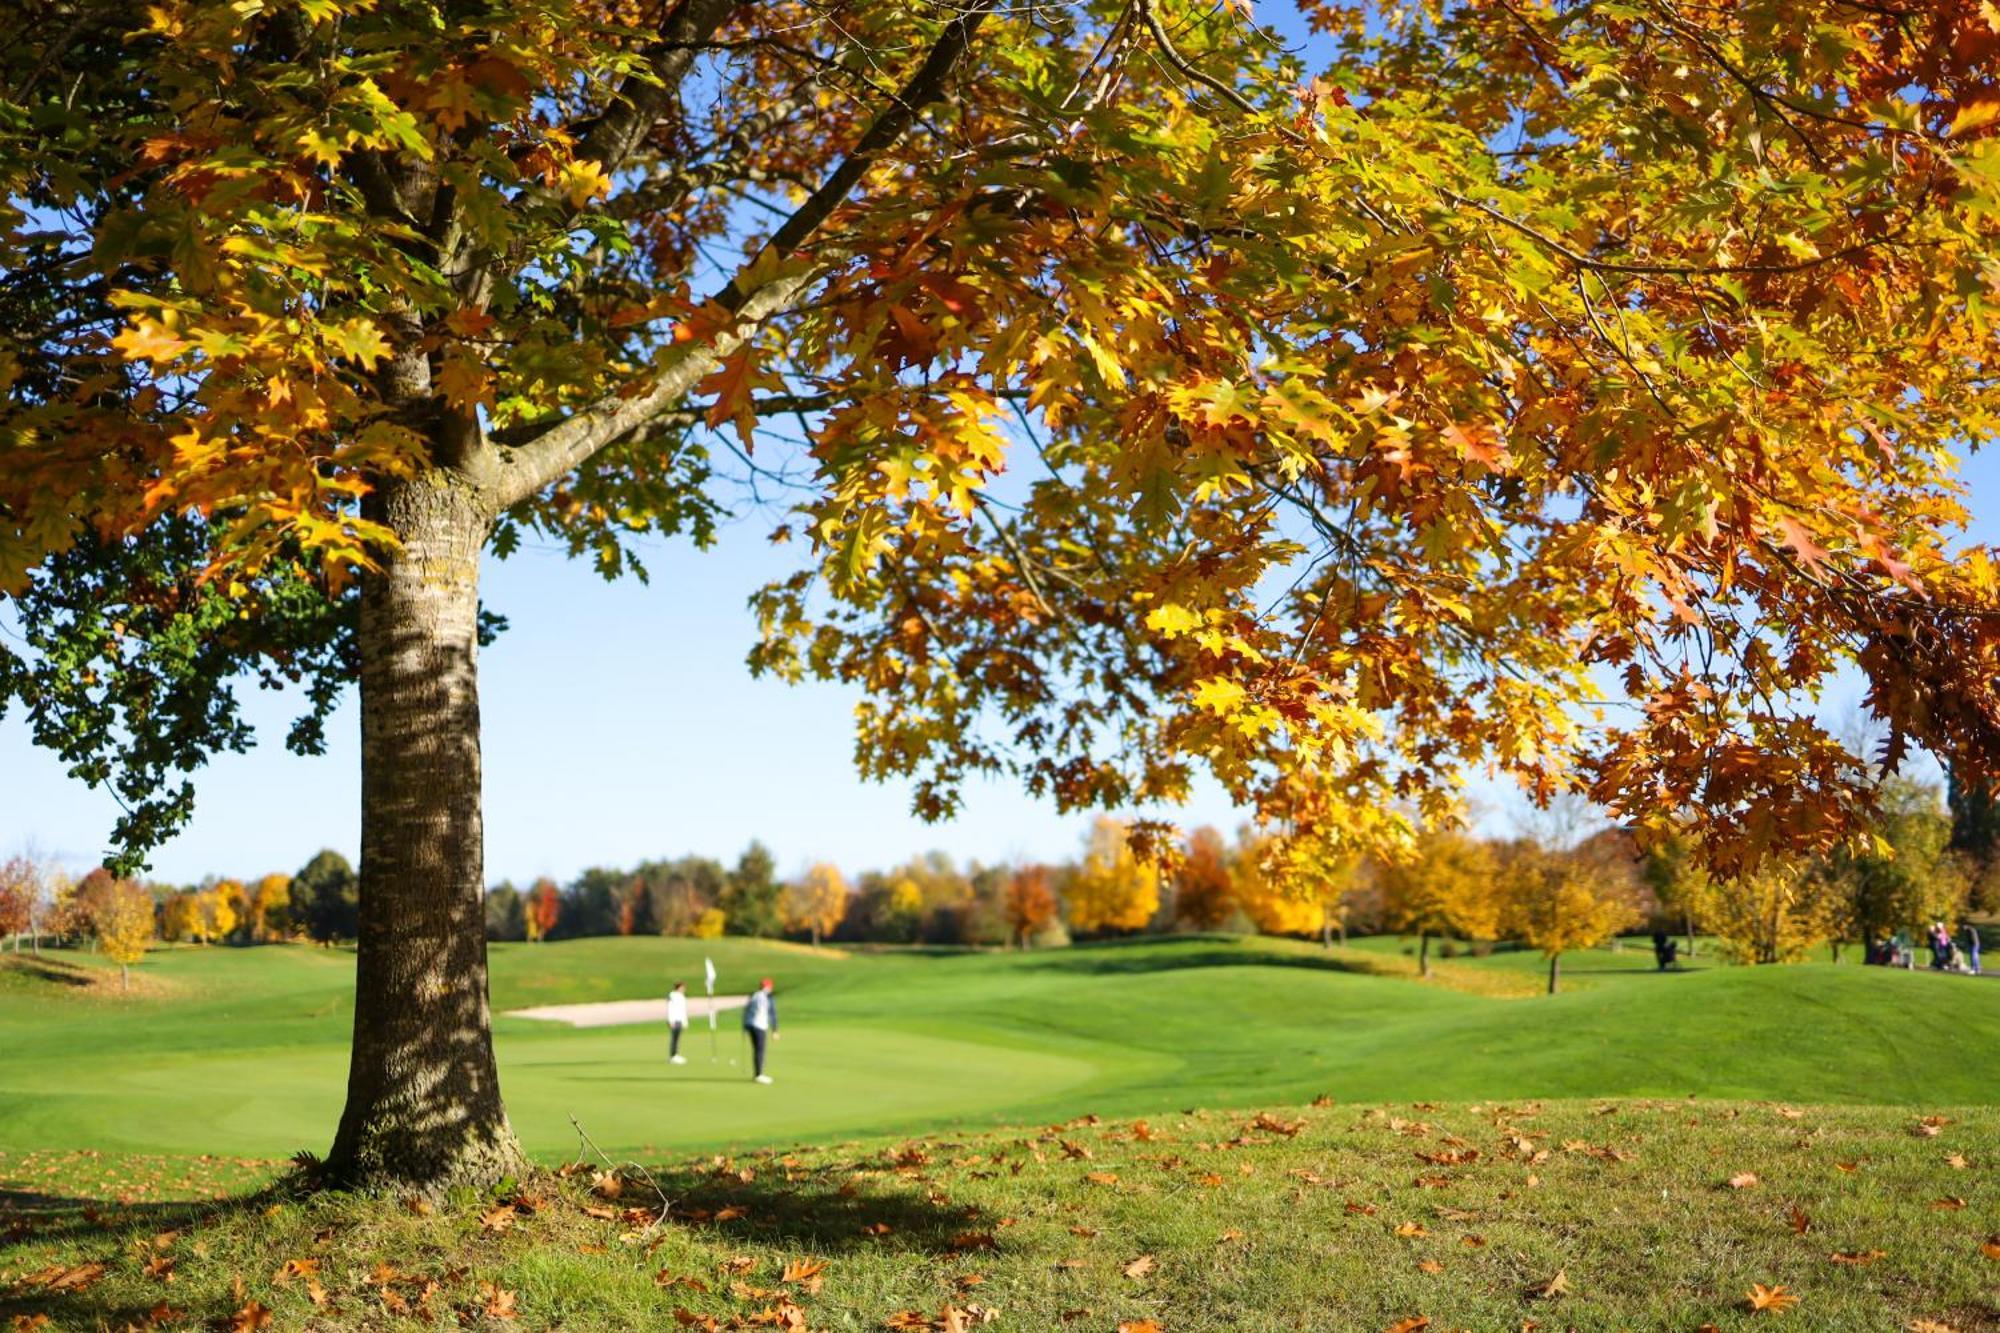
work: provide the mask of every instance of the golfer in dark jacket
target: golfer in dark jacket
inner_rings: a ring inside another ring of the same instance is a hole
[[[767,977],[761,980],[760,988],[749,997],[744,1009],[743,1028],[751,1043],[753,1055],[754,1081],[767,1085],[773,1081],[764,1071],[768,1041],[778,1037],[778,1017],[776,1012],[772,980]]]

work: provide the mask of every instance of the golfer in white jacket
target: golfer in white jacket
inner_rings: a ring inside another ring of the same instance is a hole
[[[667,1017],[671,1034],[670,1064],[683,1064],[687,1062],[686,1057],[680,1054],[679,1048],[688,1020],[687,998],[683,982],[676,980],[667,998]]]

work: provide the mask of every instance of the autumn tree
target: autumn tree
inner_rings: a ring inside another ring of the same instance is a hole
[[[659,905],[659,893],[654,884],[644,877],[635,875],[627,882],[618,923],[618,933],[622,935],[656,935],[661,933]]]
[[[1304,841],[1275,839],[1248,826],[1241,829],[1232,863],[1235,897],[1261,933],[1304,936],[1316,934],[1330,947],[1338,930],[1344,939],[1349,902],[1357,885],[1357,862],[1350,853],[1330,853],[1328,848]]]
[[[1595,947],[1639,920],[1627,889],[1584,857],[1530,845],[1518,849],[1509,857],[1499,888],[1501,899],[1500,930],[1539,951],[1548,959],[1547,994],[1558,992],[1562,954]]]
[[[1035,938],[1057,920],[1061,910],[1061,904],[1055,890],[1053,877],[1047,867],[1038,864],[1018,867],[1009,875],[1005,889],[1003,912],[1010,934],[1010,940],[1021,949],[1030,949]]]
[[[1173,876],[1173,914],[1177,921],[1198,930],[1212,930],[1226,922],[1237,910],[1228,848],[1221,834],[1214,827],[1204,826],[1193,831],[1188,837],[1185,849]]]
[[[1935,789],[1902,778],[1885,781],[1877,819],[1859,845],[1840,848],[1811,869],[1825,898],[1824,925],[1837,962],[1840,942],[1868,945],[1905,930],[1915,939],[1931,921],[1955,922],[1963,907],[1970,887],[1970,858],[1952,848],[1954,826]]]
[[[251,889],[245,923],[251,939],[262,940],[285,937],[294,927],[290,917],[290,877],[279,873],[272,873],[261,877]]]
[[[813,947],[817,948],[823,936],[831,934],[839,925],[847,913],[849,902],[849,889],[837,866],[822,862],[814,865],[798,880],[785,887],[785,918],[788,929],[808,931]]]
[[[1130,843],[1130,825],[1106,815],[1095,818],[1086,836],[1084,854],[1065,879],[1061,890],[1071,928],[1080,933],[1126,933],[1144,929],[1152,920],[1160,903],[1160,875],[1155,865],[1138,857]]]
[[[32,859],[20,854],[0,863],[0,941],[11,937],[14,953],[19,954],[21,935],[28,931],[34,919],[35,900],[40,891],[39,871]]]
[[[1831,939],[1838,929],[1839,893],[1831,881],[1801,864],[1772,860],[1735,879],[1705,880],[1697,898],[1697,912],[1705,927],[1720,937],[1723,952],[1737,962],[1762,965],[1799,961],[1818,945]]]
[[[1490,940],[1498,934],[1502,907],[1493,855],[1487,845],[1456,832],[1438,831],[1419,838],[1411,855],[1382,864],[1377,871],[1389,924],[1396,930],[1418,934],[1420,975],[1429,976],[1429,944],[1434,935]]]
[[[1709,853],[1738,869],[1769,845],[1833,846],[1868,800],[1861,763],[1815,722],[1814,694],[1856,668],[1893,736],[1981,774],[2000,761],[1995,563],[1959,546],[1955,459],[1997,420],[1989,324],[1996,34],[1976,0],[1882,10],[1827,0],[1759,4],[1305,6],[1316,40],[1289,48],[1235,7],[1172,1],[819,7],[724,0],[89,4],[30,0],[0,58],[0,367],[10,456],[0,479],[0,587],[24,649],[0,643],[0,693],[80,779],[114,787],[123,868],[187,819],[193,768],[250,740],[234,692],[245,676],[306,688],[292,746],[313,753],[344,684],[360,686],[362,863],[353,1059],[329,1179],[435,1186],[500,1179],[521,1163],[497,1088],[485,987],[477,654],[497,626],[479,607],[481,555],[551,540],[616,575],[659,533],[706,539],[739,480],[796,461],[800,570],[761,595],[757,670],[857,685],[860,770],[914,781],[921,814],[950,814],[967,775],[1010,774],[1071,810],[1180,799],[1198,765],[1289,837],[1392,846],[1404,807],[1441,820],[1463,769],[1489,767],[1543,794],[1573,776],[1623,818],[1658,826],[1696,811]],[[1607,677],[1636,708],[1592,714]]]
[[[145,890],[128,880],[115,880],[104,896],[103,904],[95,922],[95,931],[102,953],[120,966],[121,990],[129,990],[129,967],[143,959],[156,928],[156,903]]]
[[[536,881],[526,893],[524,905],[525,938],[531,942],[546,940],[555,930],[562,918],[563,910],[563,897],[556,884],[551,879],[543,878]]]

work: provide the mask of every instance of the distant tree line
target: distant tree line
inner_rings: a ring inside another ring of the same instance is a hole
[[[1141,858],[1129,825],[1107,816],[1093,821],[1074,860],[1054,864],[962,865],[938,851],[848,881],[834,865],[818,862],[788,881],[763,843],[754,841],[730,864],[699,855],[588,869],[565,883],[495,884],[485,895],[486,934],[493,941],[538,941],[609,935],[744,936],[834,943],[1034,948],[1119,936],[1214,931],[1304,937],[1332,944],[1352,934],[1414,934],[1418,969],[1428,974],[1434,955],[1510,944],[1542,951],[1555,989],[1562,956],[1636,929],[1718,936],[1729,955],[1752,964],[1796,960],[1820,945],[1839,951],[1977,912],[2000,912],[1995,805],[1954,791],[1949,808],[1940,790],[1891,777],[1879,786],[1877,824],[1853,845],[1812,862],[1771,862],[1738,879],[1712,877],[1692,840],[1671,838],[1645,850],[1615,826],[1492,840],[1446,830],[1417,836],[1401,859],[1298,862],[1295,852],[1244,828],[1232,838],[1198,827],[1160,856]],[[48,863],[20,855],[0,864],[0,940],[37,950],[44,941],[102,949],[124,964],[138,960],[151,940],[233,946],[289,939],[331,944],[354,938],[359,880],[346,858],[328,849],[293,873],[180,887],[121,880],[100,867],[73,882]]]

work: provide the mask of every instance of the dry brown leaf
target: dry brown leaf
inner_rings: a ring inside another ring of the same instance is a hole
[[[1970,1165],[1968,1159],[1961,1154],[1954,1153],[1947,1156],[1944,1160],[1949,1168],[1961,1170],[1968,1169]]]
[[[1957,1333],[1955,1327],[1949,1324],[1924,1318],[1917,1318],[1904,1325],[1905,1333]]]
[[[1224,1244],[1242,1240],[1245,1233],[1240,1230],[1232,1229],[1222,1232],[1217,1238],[1216,1244]]]
[[[1830,1260],[1837,1264],[1852,1266],[1862,1266],[1886,1256],[1887,1251],[1879,1249],[1836,1252],[1830,1255]]]
[[[1384,1333],[1420,1333],[1430,1327],[1431,1321],[1428,1316],[1417,1315],[1403,1318],[1388,1326]]]
[[[1569,1293],[1565,1271],[1560,1271],[1547,1281],[1530,1287],[1527,1293],[1531,1299],[1550,1300]]]
[[[2000,1261],[2000,1232],[1986,1238],[1982,1244],[1981,1250],[1984,1256],[1989,1259]]]
[[[610,1172],[598,1172],[593,1175],[591,1183],[592,1192],[602,1198],[609,1200],[617,1199],[623,1194],[624,1184],[620,1176]]]
[[[1943,1196],[1933,1201],[1930,1205],[1931,1209],[1942,1211],[1954,1211],[1961,1210],[1967,1206],[1965,1198],[1953,1196]]]
[[[1812,1224],[1809,1216],[1796,1203],[1791,1206],[1789,1218],[1789,1225],[1794,1232],[1801,1235],[1807,1234],[1811,1229]]]
[[[1420,1238],[1428,1235],[1428,1231],[1422,1224],[1415,1222],[1404,1222],[1395,1227],[1393,1234],[1398,1237],[1407,1239]]]
[[[1150,1254],[1142,1254],[1124,1266],[1122,1271],[1126,1277],[1136,1279],[1144,1277],[1153,1271],[1157,1262],[1154,1256]]]
[[[1164,1333],[1163,1326],[1151,1319],[1143,1319],[1134,1321],[1123,1321],[1117,1327],[1117,1333]]]
[[[1746,1304],[1751,1313],[1783,1313],[1800,1304],[1798,1297],[1789,1291],[1785,1285],[1766,1286],[1762,1284],[1754,1284],[1745,1297]]]
[[[483,1281],[478,1286],[483,1301],[481,1312],[486,1318],[510,1322],[517,1317],[515,1292],[500,1288],[491,1282]]]
[[[1100,1229],[1084,1225],[1077,1225],[1069,1228],[1070,1234],[1085,1238],[1093,1238],[1101,1234]]]
[[[481,1229],[497,1234],[510,1229],[517,1220],[518,1215],[512,1203],[501,1203],[481,1216]]]
[[[1416,1266],[1418,1270],[1427,1274],[1437,1274],[1444,1271],[1444,1264],[1435,1260],[1426,1259],[1418,1262]]]
[[[1759,1179],[1755,1172],[1738,1172],[1728,1178],[1726,1183],[1729,1188],[1739,1190],[1754,1187],[1759,1183]]]
[[[273,1314],[268,1308],[253,1300],[248,1302],[231,1315],[227,1327],[230,1333],[255,1333],[269,1326]]]
[[[1378,1210],[1375,1205],[1348,1200],[1345,1204],[1345,1210],[1348,1214],[1363,1215],[1374,1215]]]
[[[1116,1173],[1108,1172],[1088,1172],[1084,1178],[1091,1183],[1104,1186],[1117,1185],[1119,1178]]]

